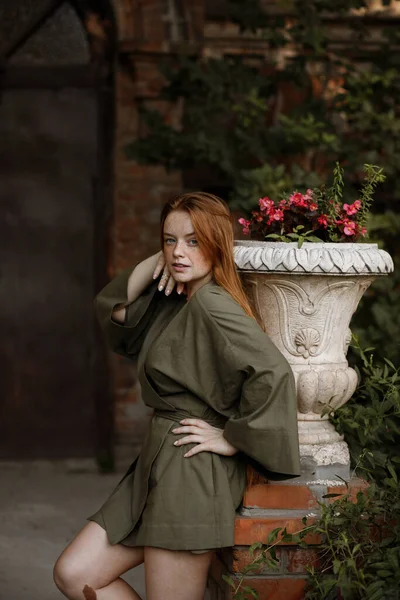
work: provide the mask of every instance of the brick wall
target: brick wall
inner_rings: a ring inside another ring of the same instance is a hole
[[[157,66],[160,61],[180,40],[170,38],[177,33],[172,26],[171,7],[169,0],[114,0],[119,40],[115,91],[116,113],[114,178],[114,201],[108,274],[111,279],[122,269],[139,261],[159,250],[159,218],[161,207],[169,197],[182,191],[182,178],[179,172],[169,173],[162,167],[142,166],[127,158],[125,152],[127,144],[137,138],[142,132],[137,108],[141,103],[161,109],[169,122],[179,122],[179,110],[159,101],[158,95],[164,82]],[[113,354],[111,360],[115,402],[116,457],[117,467],[122,469],[129,463],[135,446],[140,444],[151,412],[141,402],[135,364]],[[184,43],[197,43],[202,28],[203,2],[196,0],[180,3],[183,13],[176,15],[180,34],[185,37]]]

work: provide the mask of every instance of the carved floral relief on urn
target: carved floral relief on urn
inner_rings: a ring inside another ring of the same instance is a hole
[[[336,409],[348,401],[354,392],[357,384],[357,373],[349,367],[346,357],[348,346],[351,340],[350,321],[364,292],[376,277],[390,273],[393,269],[392,259],[387,252],[378,249],[377,244],[335,243],[317,243],[305,242],[299,250],[297,243],[277,242],[237,241],[235,245],[235,260],[248,293],[261,316],[268,334],[289,362],[294,372],[296,383],[300,449],[303,457],[311,453],[311,447],[335,445],[335,461],[349,463],[347,446],[329,421],[327,408]]]

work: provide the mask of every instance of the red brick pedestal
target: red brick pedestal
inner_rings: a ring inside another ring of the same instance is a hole
[[[333,499],[322,499],[327,494],[345,494],[349,492],[353,496],[367,485],[362,480],[356,479],[351,481],[348,488],[339,481],[331,481],[304,482],[302,479],[276,483],[267,481],[254,471],[249,468],[247,489],[243,501],[243,506],[236,519],[235,528],[235,547],[221,550],[216,554],[210,571],[209,582],[210,600],[231,600],[233,596],[232,588],[223,581],[222,574],[228,575],[235,581],[239,581],[244,567],[252,560],[248,548],[257,541],[266,542],[269,533],[277,528],[286,528],[288,533],[294,533],[303,529],[302,518],[308,515],[308,523],[318,516],[318,502],[329,502]],[[257,572],[249,574],[245,579],[244,585],[249,586],[257,591],[261,600],[299,600],[304,598],[304,589],[307,578],[306,566],[318,566],[317,546],[320,541],[318,537],[309,535],[305,540],[311,546],[305,550],[293,544],[278,545],[277,556],[279,563],[278,570],[270,570],[265,566]]]

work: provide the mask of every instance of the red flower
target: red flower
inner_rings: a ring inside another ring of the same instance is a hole
[[[261,209],[261,211],[265,211],[268,214],[270,210],[274,207],[274,201],[268,198],[269,197],[259,198],[259,205]]]
[[[316,204],[317,203],[311,202],[309,206],[309,210],[312,211],[316,211],[318,209],[318,205]]]
[[[262,222],[264,217],[263,216],[260,212],[256,211],[252,211],[253,219],[257,222]]]
[[[290,197],[289,199],[289,203],[299,208],[308,208],[308,204],[306,196],[298,192],[294,192]]]
[[[328,224],[327,216],[323,214],[324,215],[319,216],[317,220],[317,222],[325,228],[327,228]]]

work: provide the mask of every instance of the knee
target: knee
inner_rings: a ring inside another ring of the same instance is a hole
[[[81,575],[78,570],[73,564],[73,562],[68,561],[62,555],[54,565],[53,572],[53,579],[55,584],[60,591],[69,598],[75,598],[81,582]]]

